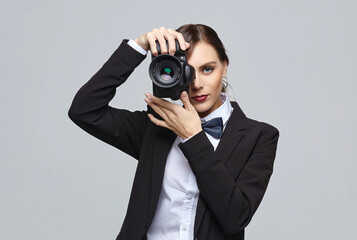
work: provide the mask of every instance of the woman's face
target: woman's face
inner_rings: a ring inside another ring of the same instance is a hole
[[[195,47],[191,55],[188,60],[189,64],[194,67],[196,75],[194,81],[190,86],[189,96],[191,104],[193,105],[201,118],[206,116],[222,105],[220,95],[222,88],[222,77],[226,77],[227,66],[227,62],[221,62],[215,49],[209,44],[205,42],[201,41],[195,45]]]

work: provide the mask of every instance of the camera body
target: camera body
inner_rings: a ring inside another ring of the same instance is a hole
[[[195,77],[195,72],[194,68],[187,63],[187,57],[184,51],[180,50],[179,42],[175,39],[176,47],[176,51],[174,56],[167,54],[161,54],[160,44],[156,40],[156,44],[158,52],[158,56],[152,56],[152,61],[149,67],[149,74],[151,79],[153,83],[153,93],[156,97],[165,98],[170,98],[176,100],[180,98],[180,94],[184,91],[189,92],[189,84],[192,83]],[[167,48],[168,50],[168,43],[166,40]]]

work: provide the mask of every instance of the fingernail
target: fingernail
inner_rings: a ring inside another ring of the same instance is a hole
[[[151,94],[147,93],[145,94],[148,99],[150,99],[150,95]]]

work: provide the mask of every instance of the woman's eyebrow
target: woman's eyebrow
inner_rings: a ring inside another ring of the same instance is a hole
[[[204,64],[203,64],[199,67],[204,67],[204,66],[212,64],[216,64],[216,61],[212,61],[208,62]]]

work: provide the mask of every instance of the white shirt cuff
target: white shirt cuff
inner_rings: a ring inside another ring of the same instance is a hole
[[[134,39],[130,39],[127,43],[129,45],[137,51],[143,55],[146,55],[147,53],[147,51],[140,46],[140,45],[136,43]]]

